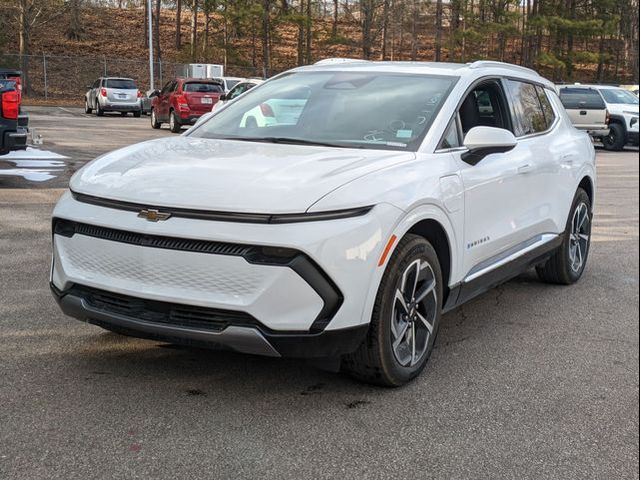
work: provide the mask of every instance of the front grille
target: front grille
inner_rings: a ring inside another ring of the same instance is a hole
[[[248,313],[235,311],[201,307],[144,299],[83,286],[75,286],[65,293],[80,297],[92,308],[108,313],[125,316],[134,319],[177,326],[204,329],[212,331],[221,331],[230,325],[256,326],[260,323]]]
[[[60,219],[55,219],[53,229],[56,234],[71,237],[75,233],[101,239],[141,246],[201,253],[237,256],[245,256],[252,250],[253,246],[221,242],[179,238],[144,234],[103,227]]]

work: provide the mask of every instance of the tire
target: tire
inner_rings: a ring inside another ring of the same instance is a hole
[[[122,117],[126,117],[127,116],[127,112],[120,112],[120,113]]]
[[[141,111],[134,111],[133,114],[134,118],[140,118],[141,116]]]
[[[436,253],[431,244],[422,237],[408,234],[400,241],[387,266],[378,291],[367,336],[356,352],[343,357],[342,366],[343,371],[364,382],[389,387],[397,387],[407,383],[418,375],[424,368],[431,354],[437,333],[441,315],[443,289],[441,267]],[[417,309],[407,295],[411,290],[426,293],[422,302],[415,302]],[[417,284],[412,281],[417,270],[421,273],[415,290],[409,287]]]
[[[85,96],[85,106],[84,110],[85,114],[91,114],[93,110],[94,109],[90,108],[87,100]]]
[[[626,135],[624,126],[619,123],[611,123],[610,126],[610,134],[602,138],[602,142],[605,149],[611,151],[619,151],[623,150],[626,143]]]
[[[151,110],[150,118],[151,126],[153,129],[157,129],[161,128],[161,123],[157,121],[156,115],[154,109]]]
[[[588,195],[583,189],[579,187],[574,198],[563,236],[563,242],[548,260],[542,265],[536,266],[536,271],[540,280],[546,283],[568,285],[572,284],[579,280],[583,273],[587,262],[590,245],[592,216],[591,205]],[[580,259],[579,265],[577,259]]]
[[[96,112],[97,116],[103,116],[105,112],[100,105],[99,101],[97,99],[96,101]]]
[[[169,124],[171,132],[175,133],[179,133],[181,129],[182,124],[181,126],[180,122],[175,113],[176,112],[172,110],[170,113]]]

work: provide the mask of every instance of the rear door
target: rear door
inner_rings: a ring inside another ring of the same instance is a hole
[[[217,83],[205,81],[187,81],[182,84],[182,94],[185,98],[190,109],[193,114],[200,115],[211,111],[213,106],[224,92],[222,87]]]
[[[566,87],[560,89],[560,99],[568,114],[573,124],[578,128],[586,130],[600,130],[607,129],[606,118],[607,120],[607,111],[606,106],[603,100],[596,90],[588,87]]]

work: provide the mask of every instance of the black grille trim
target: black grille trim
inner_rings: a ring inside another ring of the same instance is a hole
[[[96,238],[134,245],[191,252],[213,254],[237,256],[245,256],[252,252],[254,247],[247,245],[202,240],[178,238],[166,236],[150,235],[82,223],[56,218],[53,225],[53,233],[71,238],[75,233]]]
[[[240,212],[226,212],[159,206],[122,201],[92,196],[71,191],[73,198],[80,202],[113,209],[137,212],[147,209],[156,209],[175,217],[215,221],[249,223],[275,224],[298,223],[304,222],[334,220],[362,216],[368,213],[374,206],[369,206],[324,212],[318,212],[279,214],[248,213]]]
[[[91,308],[112,314],[121,315],[149,322],[215,331],[223,331],[228,325],[247,326],[261,326],[257,319],[245,312],[209,308],[151,300],[111,292],[86,286],[75,285],[60,295],[70,294],[82,298]]]
[[[323,301],[323,307],[310,327],[310,332],[315,333],[323,331],[338,311],[344,300],[342,293],[332,280],[312,259],[302,252],[289,248],[269,247],[180,238],[145,234],[92,225],[54,217],[52,227],[55,234],[70,238],[77,234],[133,245],[199,253],[238,256],[253,264],[279,266],[291,268],[295,272],[310,285]]]

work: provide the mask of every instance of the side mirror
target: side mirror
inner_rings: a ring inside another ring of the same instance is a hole
[[[154,90],[149,94],[149,98],[151,98],[159,95],[160,93],[160,91],[158,90]]]
[[[466,135],[464,139],[464,146],[469,150],[461,155],[462,160],[471,165],[475,165],[488,155],[496,153],[503,153],[512,150],[517,145],[517,141],[514,135],[508,130],[493,127],[479,126],[471,129]]]
[[[227,99],[227,94],[222,94],[221,96],[220,94],[219,100],[222,101],[226,101]]]
[[[86,87],[87,90],[90,90],[94,87],[91,85],[87,86]]]

